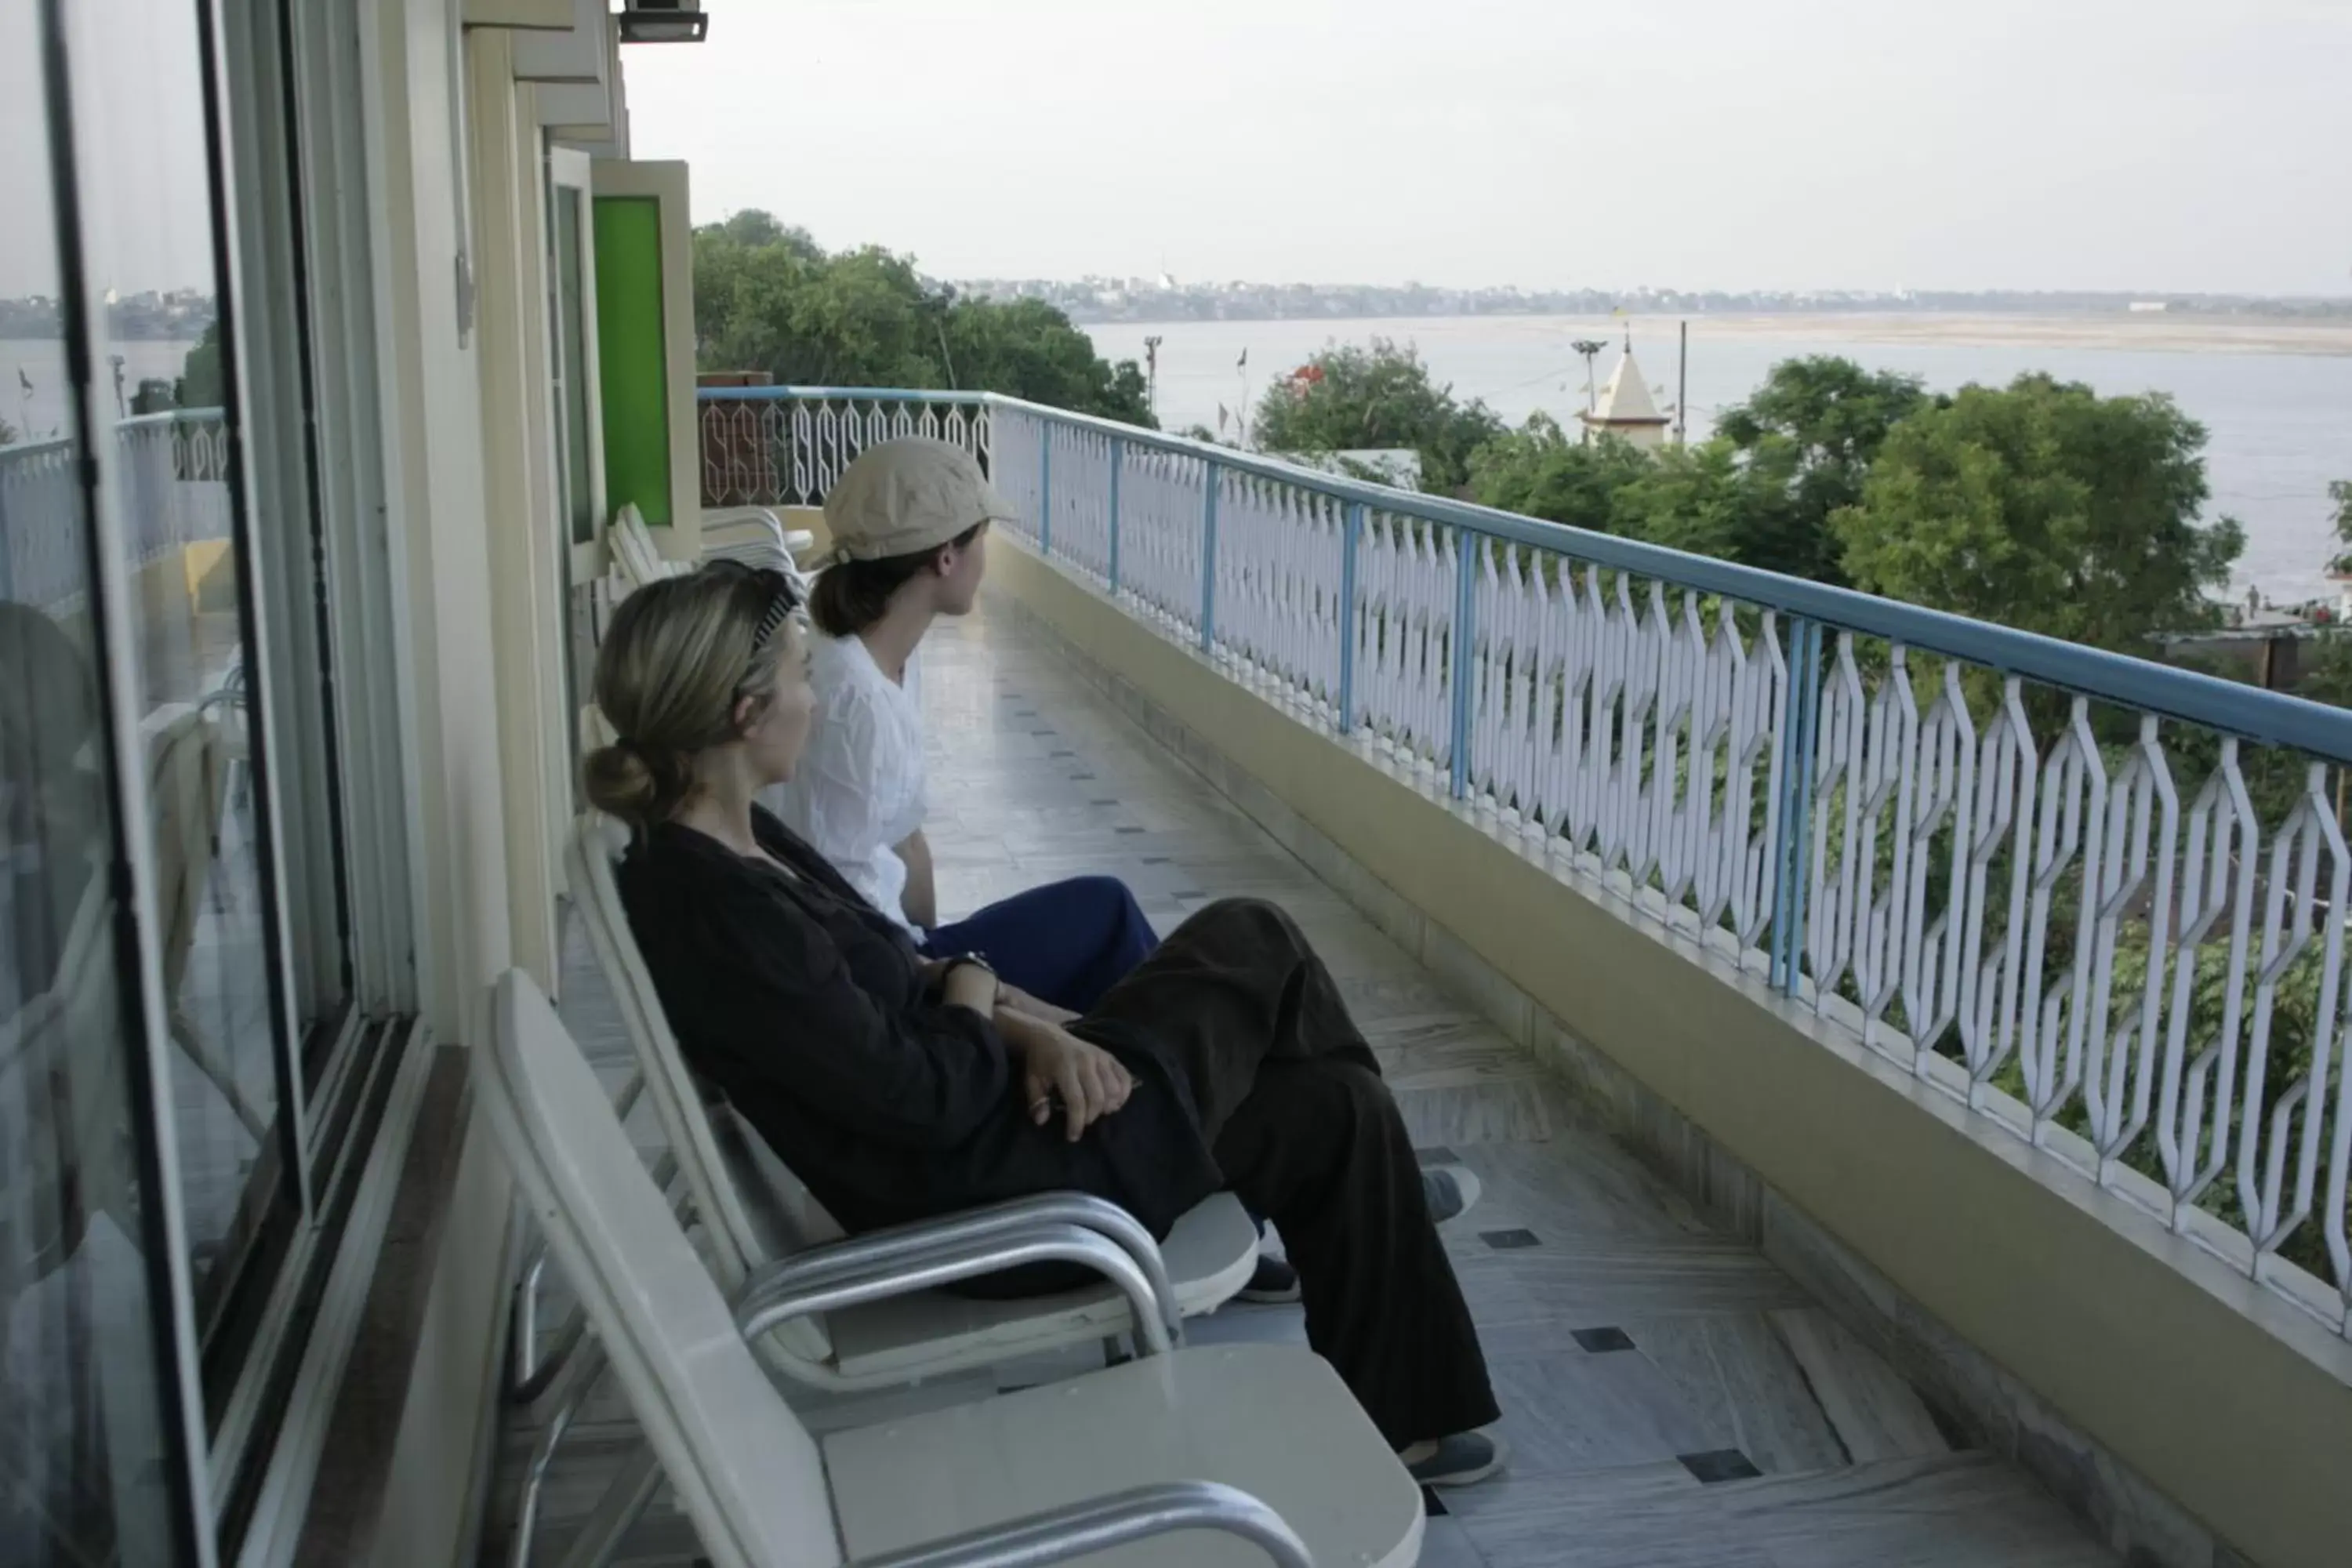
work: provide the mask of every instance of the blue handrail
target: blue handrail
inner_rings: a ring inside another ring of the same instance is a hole
[[[773,386],[708,387],[697,389],[698,401],[737,402],[799,401],[827,399],[855,400],[872,403],[955,404],[976,405],[992,395],[949,390]]]
[[[2198,725],[2261,744],[2283,745],[2335,761],[2352,763],[2352,710],[2052,637],[1653,544],[1316,470],[1274,458],[993,394],[895,389],[771,386],[703,389],[698,395],[711,401],[775,402],[849,399],[878,403],[958,404],[1011,409],[1142,447],[1184,455],[1383,512],[1408,515],[1764,608],[1957,659],[2129,709]]]
[[[226,410],[218,405],[203,407],[165,409],[155,413],[120,418],[102,427],[100,434],[183,424],[219,425],[226,421]],[[73,437],[54,437],[0,445],[0,452],[12,461],[23,461],[42,454],[72,450],[78,443]]]

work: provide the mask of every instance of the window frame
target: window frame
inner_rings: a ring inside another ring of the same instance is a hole
[[[214,1442],[213,1518],[224,1551],[240,1553],[257,1521],[275,1540],[287,1521],[264,1515],[286,1501],[286,1473],[309,1474],[368,1272],[340,1268],[363,1178],[390,1151],[379,1145],[394,1122],[404,1148],[407,1119],[393,1117],[395,1087],[415,1052],[413,895],[394,584],[377,563],[392,558],[373,237],[377,231],[362,86],[369,80],[366,32],[352,8],[311,6],[296,0],[199,0],[216,40],[213,108],[229,105],[214,184],[235,258],[224,292],[287,301],[282,313],[236,313],[222,337],[237,364],[239,432],[269,463],[248,468],[248,484],[265,471],[283,488],[276,515],[301,530],[255,545],[247,574],[265,579],[252,600],[302,617],[307,670],[263,634],[253,654],[255,712],[276,742],[289,707],[314,722],[321,796],[304,800],[302,830],[331,867],[341,1005],[277,1035],[282,1090],[298,1111],[296,1161],[303,1232],[272,1280],[267,1315],[245,1353]],[[295,945],[282,937],[273,944],[272,977],[292,1024]],[[289,831],[283,790],[274,795],[268,832]],[[273,876],[281,910],[288,907],[282,870]]]
[[[313,6],[298,0],[193,0],[198,80],[227,450],[228,533],[236,563],[264,1006],[277,1111],[237,1205],[258,1224],[198,1292],[184,1193],[161,939],[144,742],[138,619],[128,538],[131,477],[96,373],[110,342],[85,232],[89,126],[76,119],[77,51],[105,48],[91,19],[62,0],[37,0],[72,422],[83,449],[80,481],[114,843],[115,937],[133,1151],[149,1269],[177,1561],[204,1568],[241,1552],[257,1518],[268,1547],[291,1543],[288,1521],[262,1510],[299,1511],[323,1427],[372,1269],[346,1255],[363,1238],[372,1255],[420,1087],[411,717],[404,705],[405,635],[393,535],[382,267],[381,149],[373,142],[375,59],[367,7]],[[369,1176],[383,1189],[357,1215]]]
[[[198,1568],[214,1568],[214,1541],[199,1505],[206,1494],[207,1463],[196,1363],[190,1256],[177,1179],[177,1141],[171,1116],[169,1065],[158,1045],[168,1034],[160,997],[161,955],[152,920],[156,888],[151,849],[129,826],[146,819],[145,772],[137,716],[121,696],[133,655],[130,595],[123,577],[125,528],[116,500],[121,488],[117,454],[100,452],[92,411],[98,393],[99,337],[92,304],[98,298],[82,237],[80,183],[66,0],[37,0],[36,19],[63,351],[69,390],[67,413],[79,454],[82,541],[93,633],[92,676],[101,720],[98,743],[104,753],[112,857],[104,872],[111,883],[110,959],[121,994],[117,1014],[132,1164],[143,1200],[138,1211],[144,1256],[158,1424],[171,1504],[166,1523],[176,1561]]]
[[[314,6],[302,0],[180,0],[195,24],[192,81],[204,116],[202,166],[221,353],[229,543],[234,551],[262,996],[277,1113],[243,1182],[237,1249],[197,1290],[185,1195],[152,820],[131,516],[136,474],[114,427],[100,368],[110,344],[87,199],[100,191],[87,88],[107,46],[95,20],[68,0],[35,0],[32,26],[55,247],[68,422],[80,449],[74,477],[107,781],[109,931],[130,1152],[147,1280],[169,1542],[142,1540],[137,1558],[205,1567],[243,1553],[256,1521],[266,1557],[289,1549],[363,1299],[430,1055],[420,1047],[415,751],[395,513],[394,379],[378,328],[387,318],[380,69],[373,6]]]

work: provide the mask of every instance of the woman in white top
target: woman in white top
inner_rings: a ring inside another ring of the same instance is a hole
[[[1157,946],[1157,937],[1125,884],[1107,875],[1077,878],[1021,891],[950,925],[939,923],[930,851],[923,829],[927,805],[917,648],[934,618],[969,613],[984,574],[988,526],[1015,516],[968,453],[940,441],[904,437],[868,447],[845,469],[824,503],[835,556],[815,583],[809,609],[819,630],[810,666],[817,704],[812,737],[791,782],[762,793],[761,802],[828,859],[872,905],[900,921],[923,952],[933,959],[979,955],[1024,1005],[1058,1023],[1087,1013]],[[1242,1299],[1265,1303],[1299,1300],[1298,1277],[1282,1258],[1264,1257]]]
[[[930,852],[923,831],[928,802],[916,648],[935,617],[969,613],[984,573],[987,527],[1013,515],[969,454],[947,443],[909,437],[871,447],[845,468],[825,502],[835,561],[816,580],[810,613],[824,636],[814,642],[811,676],[818,705],[812,740],[794,778],[762,801],[829,860],[870,903],[900,922],[931,957],[979,954],[1010,984],[1062,1014],[1085,1014],[1156,945],[1156,936],[1126,885],[1108,876],[1077,878],[1027,889],[947,925],[940,922]]]

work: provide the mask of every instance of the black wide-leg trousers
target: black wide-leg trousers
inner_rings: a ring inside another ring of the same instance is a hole
[[[1332,1363],[1388,1440],[1397,1448],[1488,1425],[1499,1416],[1469,1310],[1430,1215],[1411,1139],[1370,1051],[1322,960],[1287,913],[1264,900],[1233,900],[1206,907],[1176,931],[1081,1023],[1102,1020],[1149,1035],[1172,1054],[1190,1081],[1204,1131],[1234,1192],[1276,1225],[1300,1279],[1309,1345]]]

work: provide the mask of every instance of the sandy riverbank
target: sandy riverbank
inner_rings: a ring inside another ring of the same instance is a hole
[[[1694,314],[1651,313],[1609,316],[1479,314],[1412,318],[1286,318],[1082,323],[1098,342],[1115,342],[1160,329],[1241,339],[1255,333],[1316,332],[1334,342],[1360,342],[1371,334],[1426,343],[1444,339],[1551,331],[1612,341],[1630,325],[1640,341],[1653,344],[1687,319],[1694,340],[1902,344],[2352,357],[2352,318],[2305,319],[2176,313],[2119,314],[2011,314],[1945,312],[1815,312]]]
[[[2168,312],[2136,315],[2021,315],[1870,312],[1759,313],[1690,316],[1693,336],[1888,342],[1923,342],[1958,346],[1993,345],[2141,351],[2352,355],[2352,319],[2305,320],[2248,316],[2200,316]],[[1637,319],[1637,331],[1650,338],[1674,318],[1648,315]],[[1591,318],[1597,323],[1622,322],[1624,318]]]

